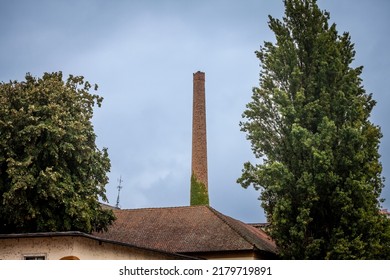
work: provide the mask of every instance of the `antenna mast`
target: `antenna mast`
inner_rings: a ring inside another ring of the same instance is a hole
[[[118,191],[117,199],[116,204],[115,208],[116,206],[116,208],[120,208],[119,201],[120,203],[120,191],[123,187],[121,185],[123,181],[121,178],[121,175],[118,181],[119,183],[117,187]]]

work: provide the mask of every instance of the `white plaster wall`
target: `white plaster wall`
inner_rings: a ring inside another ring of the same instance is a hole
[[[13,260],[24,259],[24,255],[45,255],[47,259],[58,259],[64,256],[68,255],[72,255],[73,249],[73,241],[71,237],[39,237],[35,238],[23,238],[1,239],[0,242],[0,258],[3,259]]]
[[[59,236],[57,237],[45,237],[23,238],[14,238],[0,239],[0,259],[11,260],[23,260],[25,255],[45,255],[47,260],[58,260],[67,256],[75,256],[82,260],[94,260],[147,259],[155,260],[160,259],[171,259],[175,257],[152,251],[142,249],[104,242],[80,236]]]

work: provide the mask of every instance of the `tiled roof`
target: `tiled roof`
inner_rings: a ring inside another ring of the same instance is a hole
[[[179,253],[211,252],[224,251],[255,250],[259,250],[274,253],[276,252],[276,245],[265,232],[261,230],[239,221],[223,214],[208,206],[184,206],[186,207],[153,208],[124,210],[118,209],[113,209],[117,219],[107,232],[94,234],[106,239],[132,244],[143,247]]]

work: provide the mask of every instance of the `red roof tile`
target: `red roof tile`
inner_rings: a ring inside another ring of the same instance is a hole
[[[263,231],[225,215],[208,206],[185,206],[187,207],[154,208],[123,210],[119,209],[113,210],[117,218],[114,224],[109,229],[106,233],[94,233],[103,238],[136,245],[148,248],[157,249],[172,252],[181,253],[208,252],[240,250],[259,250],[274,253],[276,252],[276,245],[267,234]]]

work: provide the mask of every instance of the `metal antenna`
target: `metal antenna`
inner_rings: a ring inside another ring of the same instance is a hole
[[[123,187],[121,185],[123,181],[121,178],[121,175],[118,181],[119,183],[117,187],[118,191],[117,199],[116,204],[116,208],[120,208],[119,201],[120,203],[120,191]]]

